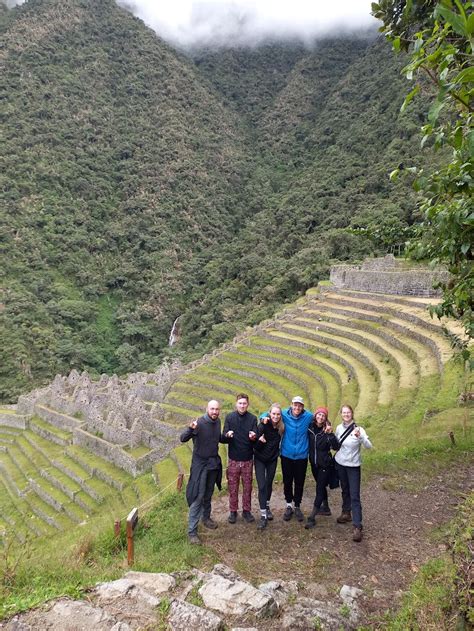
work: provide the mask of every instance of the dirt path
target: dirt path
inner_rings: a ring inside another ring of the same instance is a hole
[[[257,585],[261,582],[277,579],[298,581],[301,594],[318,598],[335,595],[344,584],[357,587],[364,591],[365,597],[361,603],[367,623],[387,610],[396,606],[402,593],[414,579],[420,566],[446,549],[439,528],[450,519],[463,493],[473,488],[474,470],[473,466],[450,469],[427,481],[416,493],[401,489],[392,490],[393,480],[381,479],[366,484],[363,488],[362,497],[364,516],[364,540],[358,545],[351,540],[352,528],[350,524],[338,525],[335,520],[340,508],[340,490],[331,491],[330,502],[333,513],[332,517],[318,517],[316,529],[307,530],[293,518],[290,522],[282,522],[284,506],[281,484],[275,487],[272,503],[275,519],[264,532],[257,531],[254,524],[246,524],[240,518],[235,526],[227,523],[227,496],[223,495],[213,501],[213,516],[219,523],[219,529],[202,533],[205,544],[214,548],[223,562],[233,568],[243,577]],[[305,514],[310,512],[314,489],[313,479],[308,477],[302,509]],[[258,504],[254,490],[253,513],[258,517]]]

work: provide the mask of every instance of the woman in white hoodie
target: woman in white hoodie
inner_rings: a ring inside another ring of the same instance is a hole
[[[361,467],[361,445],[370,449],[372,445],[364,429],[356,424],[353,418],[353,408],[348,405],[343,405],[341,409],[342,422],[336,429],[335,435],[339,442],[340,447],[335,456],[336,465],[340,480],[342,495],[342,513],[337,519],[338,524],[353,521],[353,540],[359,543],[362,539],[362,507],[360,499]]]

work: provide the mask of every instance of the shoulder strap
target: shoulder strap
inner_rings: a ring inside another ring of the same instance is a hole
[[[339,445],[342,446],[342,445],[345,440],[351,433],[355,427],[356,426],[355,423],[352,423],[344,432],[339,440]]]

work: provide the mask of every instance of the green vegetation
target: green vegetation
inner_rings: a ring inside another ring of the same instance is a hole
[[[474,503],[474,492],[459,506],[457,517],[450,526],[449,539],[450,554],[434,559],[421,568],[416,580],[404,597],[403,605],[398,613],[387,620],[386,628],[392,631],[404,631],[409,628],[415,631],[434,631],[440,629],[463,629],[474,623],[474,610],[472,601],[471,578],[468,568],[472,565],[473,545]]]
[[[371,221],[405,226],[413,224],[414,195],[404,183],[391,183],[387,177],[387,165],[419,155],[415,140],[422,109],[399,116],[403,79],[387,45],[367,38],[323,40],[307,48],[297,44],[272,43],[259,48],[195,51],[189,57],[175,51],[112,0],[32,0],[1,15],[0,28],[6,46],[2,74],[5,96],[2,189],[4,275],[0,332],[0,400],[14,402],[19,394],[75,367],[95,374],[154,369],[167,354],[193,358],[233,336],[237,330],[268,317],[278,308],[327,276],[331,261],[354,259],[390,248],[346,231]],[[166,343],[174,319],[181,314],[179,344],[169,351]]]
[[[119,577],[123,572],[127,554],[125,532],[123,524],[120,537],[116,538],[113,533],[113,520],[98,529],[91,529],[79,537],[76,530],[50,540],[44,540],[39,544],[27,541],[18,557],[18,548],[12,545],[8,534],[0,551],[0,619],[24,610],[60,594],[79,598],[86,587],[100,581],[110,580]],[[135,560],[134,569],[141,571],[160,571],[167,572],[199,566],[203,563],[216,562],[212,552],[205,548],[197,548],[187,543],[184,494],[169,493],[163,497],[158,505],[141,517],[135,535]]]
[[[419,1],[382,0],[372,4],[372,13],[384,23],[380,29],[392,43],[394,50],[408,52],[408,63],[404,70],[409,80],[419,79],[405,100],[403,110],[423,88],[426,79],[433,94],[426,124],[422,128],[422,146],[431,142],[436,149],[445,149],[445,159],[438,170],[411,167],[407,170],[417,175],[414,188],[422,193],[419,205],[422,222],[416,232],[418,236],[411,245],[412,254],[416,257],[427,258],[435,263],[445,263],[453,276],[452,280],[441,285],[444,293],[444,301],[431,310],[439,316],[446,315],[461,319],[469,339],[474,337],[474,250],[474,219],[472,211],[472,189],[474,169],[474,154],[473,99],[474,95],[473,44],[474,30],[473,3],[469,0],[445,0],[427,3]],[[469,356],[469,347],[464,343],[462,351],[466,360]],[[402,171],[400,167],[392,173],[393,178]]]

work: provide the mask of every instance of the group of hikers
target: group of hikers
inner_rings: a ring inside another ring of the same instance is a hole
[[[223,470],[219,450],[219,443],[228,444],[228,457],[227,476],[229,500],[229,524],[235,524],[238,516],[240,480],[242,484],[242,519],[248,523],[256,522],[251,510],[253,468],[257,482],[260,513],[257,528],[263,531],[274,518],[270,505],[273,483],[278,461],[280,457],[286,506],[283,516],[283,521],[290,521],[294,516],[299,523],[305,521],[301,506],[308,462],[316,483],[316,494],[311,512],[304,527],[311,530],[316,524],[316,515],[331,516],[327,488],[341,487],[342,499],[342,511],[336,522],[353,524],[352,539],[357,542],[362,541],[362,508],[360,498],[361,466],[361,446],[372,448],[371,443],[364,429],[356,424],[352,407],[346,404],[341,407],[341,423],[333,430],[326,407],[318,407],[314,413],[306,410],[302,396],[295,396],[286,410],[278,404],[272,404],[269,410],[258,417],[249,412],[249,396],[241,392],[236,398],[235,410],[227,415],[221,432],[220,405],[216,399],[208,402],[205,415],[192,421],[180,437],[182,443],[193,439],[193,452],[190,475],[186,490],[187,501],[189,506],[188,535],[190,543],[199,545],[198,527],[200,520],[209,530],[219,527],[211,517],[211,501],[215,485],[221,490]]]

